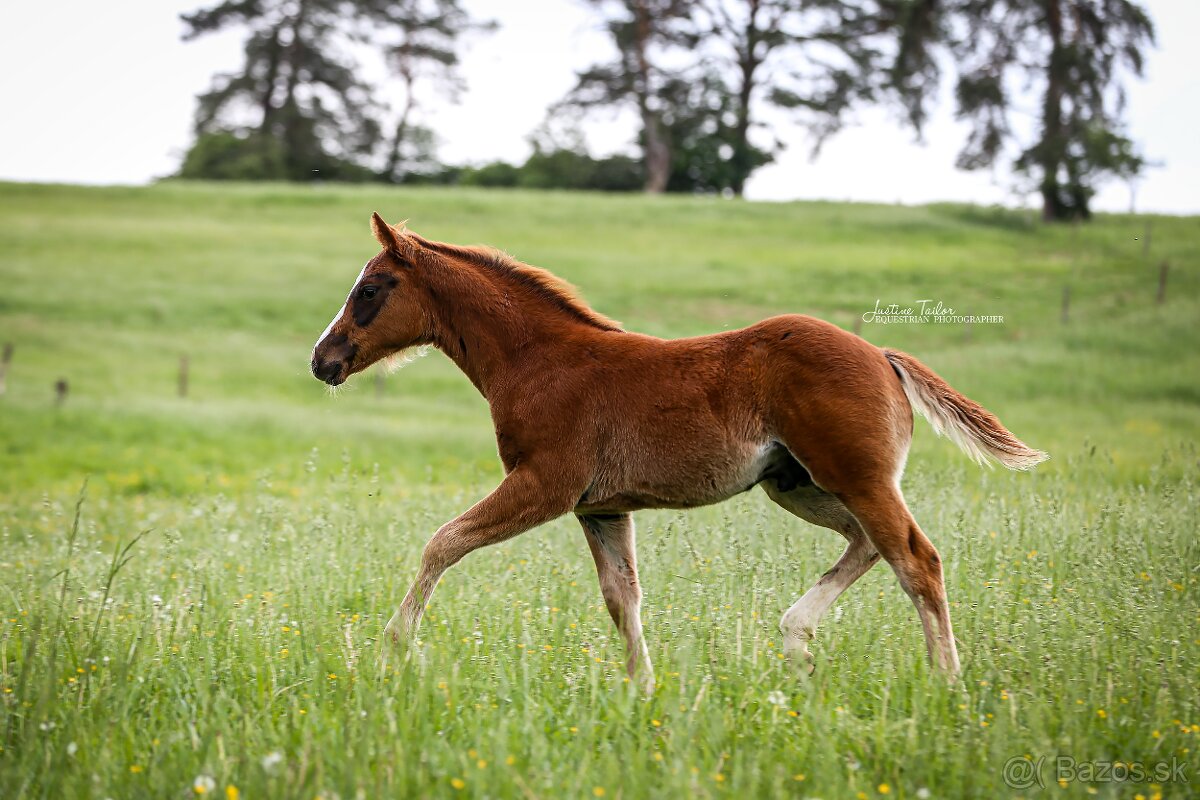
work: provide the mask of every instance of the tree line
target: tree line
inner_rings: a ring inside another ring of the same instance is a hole
[[[1086,219],[1096,187],[1107,178],[1133,179],[1147,162],[1126,132],[1124,78],[1142,75],[1145,51],[1154,43],[1154,24],[1134,0],[570,0],[588,5],[613,45],[613,58],[578,71],[573,89],[548,111],[546,124],[531,136],[534,151],[524,164],[444,165],[436,158],[436,137],[419,99],[429,89],[454,100],[464,88],[458,66],[466,43],[495,29],[495,22],[472,19],[458,0],[227,0],[182,16],[186,40],[232,28],[245,32],[244,60],[236,70],[220,73],[197,101],[194,143],[183,160],[180,176],[212,179],[337,180],[742,194],[748,178],[782,151],[779,125],[796,123],[810,133],[814,153],[863,107],[888,107],[918,139],[945,80],[954,80],[955,115],[970,129],[954,163],[964,171],[1010,166],[1017,181],[1040,192],[1045,220]],[[592,157],[582,132],[593,115],[615,109],[630,111],[638,122],[634,156]],[[362,81],[361,59],[370,53],[383,57],[393,80],[372,87]],[[1031,121],[1014,125],[1026,97],[1038,99]]]

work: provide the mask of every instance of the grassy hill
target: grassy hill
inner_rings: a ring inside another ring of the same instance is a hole
[[[160,796],[229,785],[248,796],[416,795],[565,796],[714,795],[912,796],[1009,792],[1001,768],[1014,755],[1139,760],[1195,757],[1200,661],[1195,439],[1200,431],[1200,218],[1104,216],[1085,226],[1043,226],[1025,212],[958,206],[903,207],[828,203],[756,204],[715,199],[449,190],[166,183],[140,189],[0,184],[0,340],[16,347],[0,409],[0,796]],[[426,621],[424,661],[379,673],[376,637],[410,580],[426,536],[492,487],[501,475],[485,403],[447,359],[435,354],[381,380],[366,372],[333,397],[308,372],[309,352],[364,262],[377,251],[367,223],[373,209],[435,240],[490,244],[569,279],[599,311],[647,334],[683,336],[742,326],[776,313],[807,312],[916,355],[1053,459],[1031,476],[979,471],[919,421],[905,488],[916,515],[943,552],[966,675],[951,689],[927,673],[916,615],[886,568],[875,569],[841,600],[817,639],[818,675],[799,684],[776,661],[778,615],[837,558],[838,538],[790,519],[756,492],[710,510],[639,514],[649,642],[662,687],[650,702],[625,693],[613,636],[577,526],[567,519],[471,558],[447,576]],[[908,305],[936,300],[958,313],[1003,316],[1003,324],[862,324],[876,303]],[[149,532],[106,590],[113,551],[147,528]],[[74,494],[90,478],[80,524],[71,536]],[[175,389],[181,355],[191,365],[188,396]],[[1170,261],[1165,304],[1155,303],[1161,261]],[[1127,785],[1093,784],[1103,795],[1133,796]],[[70,390],[58,408],[53,387],[62,378]]]

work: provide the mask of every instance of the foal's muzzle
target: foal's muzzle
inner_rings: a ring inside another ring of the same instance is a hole
[[[321,361],[314,357],[311,363],[311,368],[315,377],[331,386],[336,386],[345,381],[345,364],[339,360],[331,360]]]
[[[337,386],[345,381],[352,368],[357,348],[345,335],[332,335],[319,342],[313,353],[311,361],[311,370],[315,377],[331,386]]]

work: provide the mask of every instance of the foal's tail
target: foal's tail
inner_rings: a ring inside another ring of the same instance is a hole
[[[935,432],[950,439],[977,463],[986,464],[988,455],[1009,469],[1023,470],[1031,468],[1049,457],[1047,453],[1029,447],[1007,430],[995,415],[955,390],[943,379],[913,356],[896,350],[884,349],[883,353],[898,375],[904,391],[912,407],[929,421]]]

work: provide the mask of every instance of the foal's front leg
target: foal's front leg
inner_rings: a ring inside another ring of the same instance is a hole
[[[627,655],[627,671],[631,679],[636,681],[644,691],[653,691],[655,684],[653,670],[642,632],[640,613],[641,591],[637,573],[634,528],[631,513],[610,515],[578,515],[595,561],[601,590],[610,614],[625,640]]]
[[[509,474],[493,492],[457,518],[441,526],[425,547],[418,575],[399,608],[386,627],[385,633],[392,646],[402,648],[413,634],[441,576],[447,569],[478,548],[504,541],[536,526],[561,516],[572,508],[579,494],[570,493],[562,480],[544,480],[541,472],[532,466],[521,466]]]

